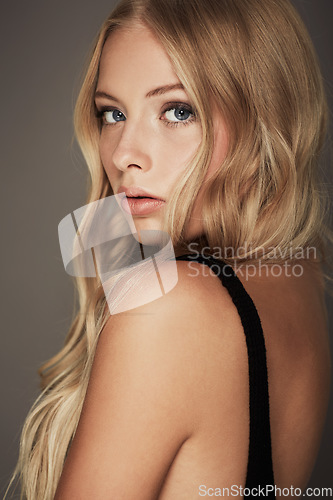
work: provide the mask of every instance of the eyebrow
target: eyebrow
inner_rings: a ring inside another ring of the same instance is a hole
[[[160,87],[159,87],[150,91],[146,94],[146,98],[162,95],[173,90],[178,90],[176,89],[184,90],[184,86],[180,83],[175,84],[167,85]],[[118,99],[107,93],[106,92],[97,90],[95,93],[95,98],[98,97],[103,97],[118,102]]]
[[[161,95],[170,91],[180,89],[180,90],[184,90],[184,86],[180,83],[176,83],[178,84],[173,84],[160,87],[153,90],[152,90],[146,94],[146,97],[149,98],[149,97]]]

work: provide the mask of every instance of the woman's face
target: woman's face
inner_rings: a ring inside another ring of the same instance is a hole
[[[168,55],[149,29],[139,24],[135,24],[128,28],[120,28],[110,35],[104,46],[101,58],[95,101],[101,120],[102,126],[99,145],[101,160],[114,193],[123,192],[130,196],[146,196],[154,197],[162,201],[134,198],[128,200],[132,216],[137,230],[160,229],[164,209],[180,176],[195,153],[201,141],[201,127],[190,101],[177,76]],[[215,132],[213,157],[208,173],[214,171],[225,155],[227,146],[227,134],[222,118],[216,114],[213,118]],[[203,193],[201,189],[196,200],[187,234],[188,239],[200,234],[202,226],[200,219],[201,198]]]

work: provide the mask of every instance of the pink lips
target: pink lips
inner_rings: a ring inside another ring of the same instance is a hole
[[[122,202],[122,207],[124,211],[133,215],[146,215],[153,212],[157,210],[163,206],[165,202],[162,200],[153,199],[149,198],[125,198]],[[129,211],[128,209],[129,206]]]
[[[126,198],[123,199],[121,204],[124,211],[132,215],[146,215],[156,211],[162,207],[166,201],[138,187],[133,186],[128,188],[124,186],[120,186],[116,193],[125,192]]]

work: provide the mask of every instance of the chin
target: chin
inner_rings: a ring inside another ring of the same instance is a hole
[[[144,245],[150,243],[146,243],[146,239],[153,238],[154,233],[157,234],[161,232],[162,225],[160,221],[149,217],[133,217],[134,224],[137,232],[136,234],[132,234],[137,241],[141,242],[141,238]],[[142,237],[139,236],[142,231]],[[151,236],[149,237],[149,232],[151,232]]]
[[[174,259],[174,251],[170,236],[170,235],[163,231],[162,232],[161,225],[156,221],[153,223],[147,219],[144,221],[138,221],[134,219],[134,221],[137,232],[133,234],[133,238],[142,245],[140,251],[143,259],[145,259],[154,255],[159,254],[161,259],[168,260],[170,257]]]

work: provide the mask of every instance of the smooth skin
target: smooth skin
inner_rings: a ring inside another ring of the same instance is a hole
[[[110,317],[100,336],[80,421],[63,470],[55,500],[190,500],[202,498],[198,487],[219,488],[245,484],[249,433],[248,361],[244,333],[239,316],[227,291],[207,267],[197,263],[177,262],[178,283],[168,294],[145,305]],[[148,97],[149,91],[180,83],[166,53],[148,29],[137,25],[112,33],[104,47],[97,90],[117,98],[96,97],[96,108],[111,107],[104,113],[99,152],[106,172],[115,193],[120,185],[137,185],[167,200],[180,173],[202,140],[200,123],[188,116],[189,124],[170,125],[180,116],[173,103],[191,105],[184,89],[175,89]],[[304,261],[302,277],[255,276],[247,280],[239,276],[258,309],[266,340],[270,395],[273,456],[276,484],[281,487],[304,487],[309,477],[318,448],[328,400],[330,362],[322,280],[316,277],[314,264]],[[215,143],[210,173],[217,167],[227,149],[227,132],[222,117],[214,115]],[[150,216],[134,217],[138,229],[159,229],[162,213],[156,212]],[[200,196],[198,196],[189,230],[191,236],[200,233]]]
[[[98,111],[105,109],[102,119],[103,126],[100,138],[100,152],[102,163],[114,192],[121,186],[137,186],[167,201],[180,176],[200,145],[202,132],[200,122],[193,113],[195,111],[173,68],[172,64],[164,49],[149,30],[139,25],[135,25],[130,28],[113,32],[106,42],[102,54],[95,101]],[[206,179],[215,171],[226,154],[228,142],[227,128],[221,115],[213,108],[215,129],[214,139],[215,147]],[[137,229],[160,229],[164,208],[147,216],[133,217]],[[200,207],[203,188],[197,197],[187,235],[188,238],[194,238],[201,232]]]

